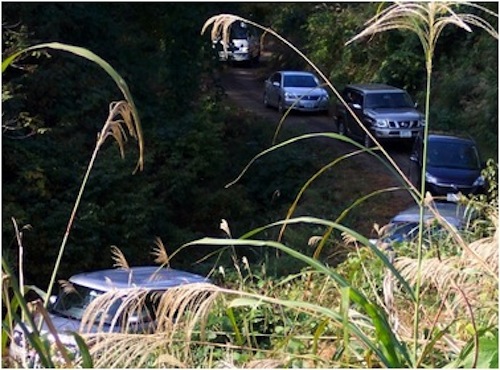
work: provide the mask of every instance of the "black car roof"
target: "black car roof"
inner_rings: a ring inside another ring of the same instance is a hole
[[[378,91],[391,92],[400,92],[405,90],[396,87],[385,84],[375,83],[369,83],[367,84],[350,84],[345,87],[348,88],[354,89],[365,92],[374,92]]]
[[[474,140],[473,139],[469,137],[452,135],[447,134],[435,133],[430,133],[428,136],[428,140],[431,141],[441,141],[441,142],[445,141],[452,142],[450,141],[458,142],[475,144]]]

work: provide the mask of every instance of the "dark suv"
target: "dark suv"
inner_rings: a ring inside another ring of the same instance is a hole
[[[472,194],[484,193],[485,189],[485,180],[481,173],[483,167],[477,147],[475,143],[471,138],[444,134],[432,133],[428,135],[427,159],[425,179],[425,189],[433,195],[442,196],[451,196],[460,192],[465,195]],[[423,135],[419,135],[416,140],[410,158],[411,163],[410,176],[414,184],[420,187],[421,181],[421,172],[423,161]]]
[[[383,84],[355,84],[346,86],[342,93],[342,97],[360,120],[376,138],[381,140],[392,139],[403,139],[411,142],[423,129],[425,122],[424,115],[416,109],[416,105],[405,90]],[[369,137],[352,116],[343,104],[339,103],[334,117],[337,121],[338,133],[362,140],[366,147],[372,144]]]

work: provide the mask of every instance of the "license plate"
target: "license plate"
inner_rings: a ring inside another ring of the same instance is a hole
[[[412,136],[412,135],[411,131],[400,131],[400,137],[403,138],[411,138]]]
[[[302,102],[302,106],[305,108],[312,108],[314,107],[314,103],[308,102]]]

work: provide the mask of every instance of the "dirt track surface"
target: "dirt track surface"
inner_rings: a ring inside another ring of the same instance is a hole
[[[282,115],[275,109],[265,107],[263,103],[263,90],[265,78],[273,72],[266,69],[266,63],[262,62],[259,66],[229,65],[224,66],[220,79],[228,100],[240,108],[248,111],[269,121],[277,127]],[[337,127],[331,114],[327,115],[299,113],[292,113],[287,116],[281,129],[283,134],[291,127],[298,129],[300,134],[323,132],[337,132]],[[352,158],[356,163],[356,167],[361,167],[363,171],[354,181],[363,181],[376,182],[380,189],[401,185],[377,160],[366,154]],[[386,145],[388,152],[405,174],[409,167],[409,148],[400,144]],[[399,191],[393,194],[393,198],[384,213],[393,215],[407,207],[411,202],[411,198],[407,193]],[[322,145],[328,146],[328,150],[340,155],[351,152],[356,148],[350,144],[327,138],[323,139],[314,139],[320,141]],[[377,221],[383,223],[389,219]],[[280,140],[278,135],[278,143]]]

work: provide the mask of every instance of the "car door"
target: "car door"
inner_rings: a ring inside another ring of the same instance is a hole
[[[271,76],[270,81],[270,85],[268,91],[268,96],[270,104],[276,107],[278,106],[278,102],[280,97],[280,92],[282,81],[282,74],[278,72],[276,72]]]
[[[355,114],[358,119],[362,122],[363,114],[363,109],[362,111],[364,97],[359,91],[353,90],[349,90],[347,93],[347,102],[349,106]],[[347,111],[346,123],[347,121],[347,126],[350,132],[355,136],[359,138],[364,137],[365,133],[359,125],[354,117]]]
[[[410,180],[415,187],[420,190],[421,171],[422,165],[422,158],[423,144],[422,137],[420,134],[415,140],[410,156],[409,172],[409,176]]]

